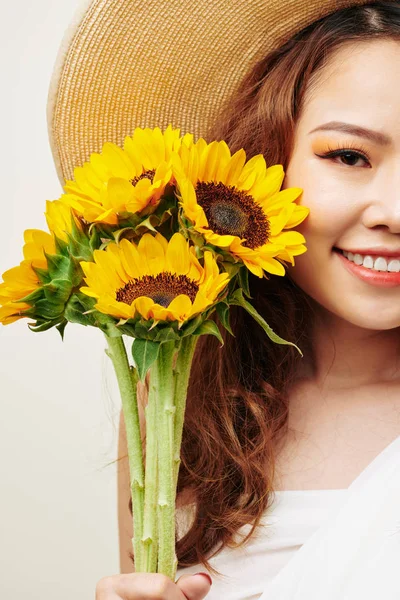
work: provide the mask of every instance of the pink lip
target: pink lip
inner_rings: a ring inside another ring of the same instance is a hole
[[[360,279],[370,284],[385,287],[394,287],[400,285],[400,272],[394,273],[378,271],[357,265],[349,260],[339,252],[335,252],[342,262],[344,267],[352,274],[356,276]]]
[[[373,248],[367,249],[347,249],[349,248],[344,249],[346,252],[350,252],[354,254],[370,255],[383,256],[381,257],[388,256],[393,256],[400,257],[400,249],[396,251],[385,249],[380,247],[372,249]]]

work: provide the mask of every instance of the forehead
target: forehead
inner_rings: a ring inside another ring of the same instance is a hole
[[[382,128],[386,125],[392,129],[394,119],[400,124],[400,42],[389,40],[375,40],[367,42],[349,42],[333,53],[321,69],[311,80],[304,98],[302,118],[318,122],[322,119],[333,120],[345,117],[356,122],[362,117],[362,124]]]

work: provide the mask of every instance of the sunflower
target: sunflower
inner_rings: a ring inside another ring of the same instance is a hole
[[[60,197],[62,201],[72,207],[88,222],[100,222],[114,225],[118,224],[118,216],[141,211],[148,206],[157,204],[172,176],[171,159],[181,145],[180,129],[173,129],[171,124],[162,133],[160,128],[136,128],[132,136],[125,136],[123,149],[111,142],[106,142],[103,146],[101,153],[92,153],[89,161],[74,169],[74,181],[68,180],[63,188],[67,192]]]
[[[123,238],[119,244],[109,243],[104,251],[94,250],[94,262],[81,262],[87,286],[79,289],[83,294],[99,299],[95,307],[100,312],[125,320],[139,316],[147,320],[184,322],[213,304],[230,279],[227,273],[219,273],[218,266],[210,251],[204,253],[204,268],[196,257],[194,247],[189,245],[181,233],[175,233],[169,242],[158,232],[155,237],[146,232],[141,238],[137,246]]]
[[[33,267],[43,269],[47,268],[47,261],[43,251],[49,254],[54,254],[56,250],[55,247],[54,235],[40,230],[30,229],[24,231],[24,239],[25,243],[23,249],[24,260],[19,265],[8,270],[3,273],[3,281],[0,285],[0,322],[4,325],[9,324],[25,316],[24,312],[32,307],[26,302],[18,302],[23,298],[33,292],[42,285]]]
[[[245,150],[241,149],[232,155],[225,141],[206,143],[201,137],[196,144],[182,143],[179,153],[179,160],[174,166],[179,198],[185,215],[193,225],[194,229],[202,234],[208,243],[226,249],[245,264],[250,271],[261,278],[264,271],[279,275],[285,275],[285,268],[278,258],[294,263],[293,257],[306,251],[304,236],[298,232],[285,230],[296,226],[308,216],[309,209],[294,202],[302,192],[301,188],[294,187],[279,191],[285,175],[281,164],[267,168],[263,155],[257,155],[246,162]]]

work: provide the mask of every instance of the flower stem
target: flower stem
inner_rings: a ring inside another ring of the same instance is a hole
[[[191,367],[196,346],[198,340],[198,336],[189,336],[182,337],[180,344],[177,357],[174,375],[174,393],[175,409],[174,432],[173,463],[174,475],[173,474],[174,488],[174,505],[176,505],[176,494],[180,464],[181,447],[184,419],[186,406],[187,392],[189,382]],[[173,569],[174,579],[177,569],[178,562],[175,554]]]
[[[175,372],[175,388],[174,393],[176,410],[175,415],[174,460],[175,471],[174,474],[175,490],[176,490],[181,460],[180,455],[184,420],[186,404],[187,390],[189,381],[192,362],[196,346],[198,340],[198,336],[189,336],[191,335],[182,338],[177,357]]]
[[[106,353],[112,361],[116,375],[120,392],[126,430],[132,501],[133,531],[132,543],[135,563],[135,571],[140,572],[142,568],[141,552],[140,552],[143,529],[144,483],[144,473],[141,435],[137,399],[137,384],[138,378],[136,369],[130,367],[122,337],[112,337],[105,335],[108,345]]]
[[[158,562],[157,572],[165,575],[174,580],[175,574],[174,569],[176,564],[175,543],[175,506],[173,453],[174,449],[174,417],[175,413],[174,396],[174,381],[173,362],[175,351],[175,342],[163,342],[160,346],[159,355],[151,370],[151,378],[155,377],[156,381],[155,386],[157,390],[157,419],[159,424],[158,437],[158,517],[159,521]]]
[[[158,491],[158,467],[157,463],[158,451],[157,445],[159,433],[158,428],[158,412],[157,399],[159,392],[159,380],[157,366],[156,362],[151,369],[148,399],[148,403],[145,409],[146,431],[146,456],[145,479],[144,512],[144,527],[142,541],[143,562],[142,567],[143,572],[152,573],[157,573],[158,545],[157,501]]]

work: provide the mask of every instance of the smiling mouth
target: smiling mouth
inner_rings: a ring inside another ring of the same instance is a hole
[[[390,257],[371,255],[363,255],[356,253],[354,254],[336,247],[334,247],[333,251],[343,256],[347,260],[357,266],[373,272],[379,272],[391,274],[391,273],[400,273],[400,257]]]

